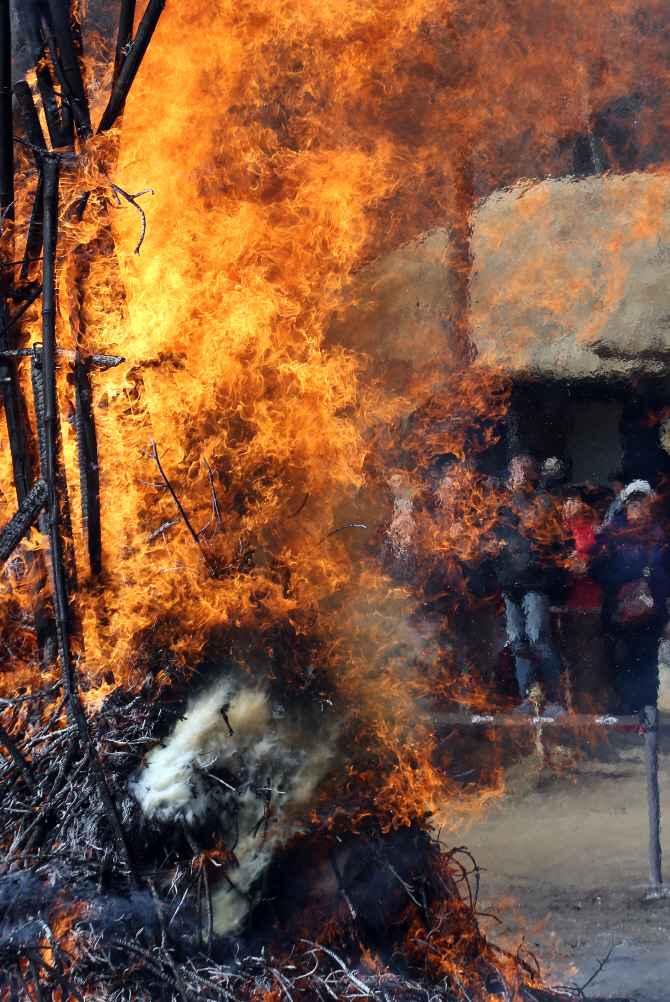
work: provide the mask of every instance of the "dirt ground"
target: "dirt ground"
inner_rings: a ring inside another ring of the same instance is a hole
[[[659,778],[662,812],[667,820],[661,831],[668,893],[653,893],[650,884],[644,742],[636,732],[612,731],[595,749],[580,739],[572,739],[577,764],[561,770],[541,765],[537,754],[518,763],[508,771],[505,799],[462,838],[482,868],[480,908],[497,914],[502,924],[487,920],[493,940],[516,949],[521,939],[539,958],[549,984],[585,984],[612,946],[611,958],[585,991],[588,998],[635,999],[639,1002],[670,1002],[670,707],[665,699],[661,704]],[[563,730],[554,740],[571,742]]]

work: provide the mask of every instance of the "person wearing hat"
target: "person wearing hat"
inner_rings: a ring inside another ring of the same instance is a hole
[[[666,537],[654,516],[653,505],[655,495],[648,481],[637,479],[625,486],[611,506],[597,540],[590,566],[591,577],[604,590],[603,623],[613,642],[615,681],[619,699],[619,712],[625,715],[641,712],[645,706],[655,706],[658,698],[658,648],[665,623],[668,617],[667,600],[670,595],[670,548]]]

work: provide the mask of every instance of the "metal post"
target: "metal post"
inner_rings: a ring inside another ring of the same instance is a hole
[[[648,800],[650,835],[649,842],[651,873],[651,881],[654,886],[662,886],[660,829],[660,803],[658,779],[658,709],[654,706],[649,705],[644,707],[644,734],[646,757],[646,773]]]

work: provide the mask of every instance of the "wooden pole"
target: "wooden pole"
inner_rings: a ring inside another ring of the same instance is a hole
[[[150,0],[141,20],[131,49],[124,62],[97,131],[101,133],[110,129],[123,109],[125,101],[149,44],[152,36],[165,5],[166,0]]]
[[[70,7],[68,0],[48,0],[58,52],[58,57],[52,52],[54,67],[58,75],[56,57],[59,61],[66,79],[59,81],[63,92],[65,81],[70,92],[68,98],[72,106],[71,110],[80,136],[86,138],[92,134],[88,104],[71,25]]]
[[[40,154],[35,151],[34,156],[35,164],[39,172],[20,277],[21,282],[27,281],[42,244],[42,221],[43,193],[42,160]],[[19,81],[13,86],[19,110],[29,142],[34,146],[46,151],[46,143],[34,102],[31,89],[25,81]]]
[[[56,373],[55,369],[56,347],[55,332],[56,310],[55,256],[57,237],[59,166],[57,158],[46,156],[43,163],[44,183],[43,236],[42,357],[44,413],[44,446],[48,494],[47,499],[47,515],[61,675],[70,719],[76,725],[84,745],[88,751],[98,792],[120,857],[123,861],[133,882],[135,881],[132,861],[123,832],[78,695],[76,673],[71,662],[67,581],[63,558],[63,545],[60,529],[60,509],[57,479],[57,420]]]
[[[0,239],[3,262],[13,261],[14,173],[11,71],[11,30],[9,0],[0,0],[0,213],[5,217],[1,228],[6,231]],[[8,359],[0,365],[0,379],[13,467],[13,473],[18,505],[22,505],[30,489],[32,481],[27,452],[21,409],[18,379],[13,360]],[[13,282],[13,265],[1,268],[0,283],[0,327],[5,328],[8,321],[7,298]],[[0,337],[0,349],[11,349],[12,345],[8,331]]]
[[[121,0],[121,5],[119,17],[119,22],[112,85],[114,87],[118,79],[121,69],[126,58],[126,48],[132,40],[136,2],[136,0]]]
[[[12,110],[11,57],[11,32],[9,0],[0,0],[0,210],[6,219],[14,219],[14,213],[12,204],[14,200],[14,170]]]
[[[658,778],[658,707],[649,705],[644,707],[644,735],[646,758],[646,773],[650,831],[649,842],[651,877],[651,881],[654,886],[662,886],[662,878],[660,830],[660,800]]]

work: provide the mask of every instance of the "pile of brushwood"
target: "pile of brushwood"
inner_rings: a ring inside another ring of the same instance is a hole
[[[65,702],[60,688],[6,702],[2,719],[20,722],[33,736],[19,745],[2,735],[14,750],[2,772],[0,816],[5,844],[0,869],[0,1000],[124,1000],[285,999],[289,1002],[367,997],[377,1000],[524,1000],[528,1002],[580,996],[579,991],[544,989],[537,963],[530,953],[511,954],[489,943],[479,927],[477,907],[478,871],[465,849],[444,850],[418,823],[384,831],[375,819],[355,826],[325,824],[320,831],[295,836],[278,848],[270,866],[249,893],[249,918],[235,935],[217,936],[213,920],[212,889],[228,881],[234,894],[234,847],[224,845],[208,823],[147,821],[127,787],[141,757],[180,712],[166,699],[148,699],[148,690],[130,697],[116,691],[90,722],[91,741],[103,770],[117,822],[112,821],[98,787],[90,752],[64,714]]]

